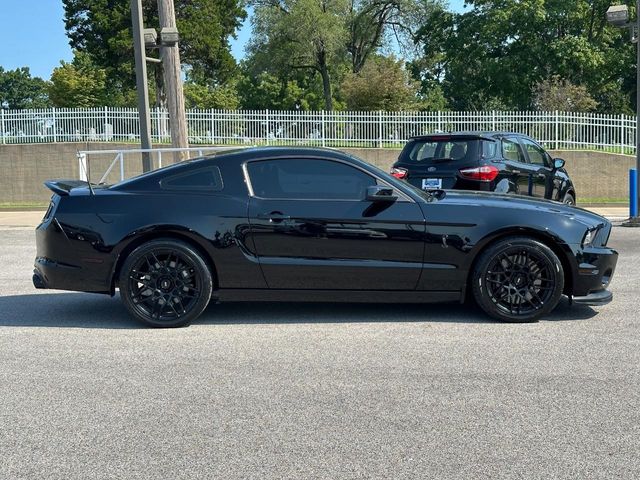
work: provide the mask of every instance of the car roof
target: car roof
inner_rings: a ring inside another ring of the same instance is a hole
[[[492,140],[508,136],[518,136],[526,138],[532,138],[524,134],[508,131],[458,131],[454,132],[438,132],[410,137],[410,140],[430,139],[434,137],[446,137],[464,139],[481,139]]]

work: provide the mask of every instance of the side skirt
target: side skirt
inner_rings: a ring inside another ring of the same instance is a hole
[[[458,291],[364,291],[342,290],[294,290],[272,289],[220,289],[213,293],[212,300],[222,302],[259,301],[268,302],[274,301],[299,302],[333,302],[356,303],[429,303],[460,302],[463,298],[462,292]]]

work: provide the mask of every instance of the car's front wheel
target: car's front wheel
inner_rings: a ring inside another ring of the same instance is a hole
[[[144,244],[135,249],[126,259],[122,267],[119,279],[120,295],[128,311],[137,319],[153,327],[178,327],[187,325],[201,314],[208,305],[212,291],[212,275],[206,263],[198,252],[186,243],[171,239],[159,239]]]
[[[499,320],[509,322],[532,322],[549,313],[557,306],[564,288],[564,273],[562,265],[556,254],[548,247],[535,239],[524,237],[510,237],[498,241],[486,249],[480,256],[472,274],[472,288],[475,300],[487,314]]]

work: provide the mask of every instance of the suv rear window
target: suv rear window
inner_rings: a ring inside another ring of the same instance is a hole
[[[453,137],[446,139],[419,139],[409,142],[406,146],[401,155],[401,161],[408,163],[414,163],[424,165],[443,162],[453,162],[458,163],[479,160],[479,157],[484,158],[494,158],[496,151],[496,146],[495,142],[489,141],[482,141],[478,139],[457,139]]]

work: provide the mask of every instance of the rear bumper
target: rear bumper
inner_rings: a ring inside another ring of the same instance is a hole
[[[597,292],[592,293],[588,295],[579,297],[573,297],[573,302],[583,305],[594,306],[600,306],[605,305],[609,303],[613,300],[613,293],[605,289]]]

